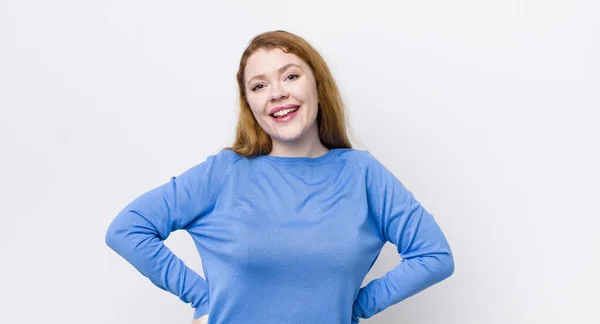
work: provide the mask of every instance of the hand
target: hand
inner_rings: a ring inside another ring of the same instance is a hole
[[[196,319],[194,319],[192,320],[192,324],[208,324],[208,314],[203,316],[202,316]]]

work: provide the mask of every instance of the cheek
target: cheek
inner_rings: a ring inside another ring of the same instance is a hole
[[[318,94],[314,84],[307,82],[296,88],[292,92],[296,98],[298,98],[307,103],[313,103],[318,102]]]
[[[309,88],[307,89],[305,88],[302,94],[305,103],[309,104],[309,106],[311,109],[311,111],[316,112],[318,109],[318,94],[316,90],[316,89]]]
[[[257,98],[247,98],[247,102],[252,112],[255,116],[260,116],[262,111],[260,103],[255,99]]]

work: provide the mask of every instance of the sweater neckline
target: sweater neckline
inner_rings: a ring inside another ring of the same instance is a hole
[[[276,156],[264,155],[260,156],[260,158],[271,161],[281,164],[317,164],[331,159],[335,154],[336,149],[329,149],[326,153],[320,156],[316,157],[288,157]]]

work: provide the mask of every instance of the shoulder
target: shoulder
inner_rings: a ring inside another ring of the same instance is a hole
[[[235,151],[228,149],[222,149],[218,151],[218,152],[207,157],[206,161],[202,162],[205,164],[209,164],[214,171],[219,170],[223,173],[227,173],[232,167],[240,161],[246,159],[246,157],[238,155]]]
[[[231,150],[221,149],[218,152],[208,155],[205,160],[195,165],[188,169],[182,174],[180,176],[191,178],[203,178],[210,177],[214,179],[224,178],[235,164],[239,161],[244,158]]]
[[[212,160],[229,166],[230,165],[234,164],[238,161],[239,161],[246,158],[245,157],[238,155],[235,151],[228,149],[222,149],[217,152],[217,153],[210,155],[207,159],[207,161]]]
[[[361,172],[367,183],[374,185],[378,185],[386,182],[390,180],[397,180],[394,174],[370,152],[366,150],[361,150],[354,149],[350,150],[345,150],[340,155],[341,158],[350,162]]]
[[[354,165],[362,171],[366,172],[371,169],[379,167],[381,164],[370,152],[366,150],[350,149],[342,149],[339,154],[339,159],[346,161]]]

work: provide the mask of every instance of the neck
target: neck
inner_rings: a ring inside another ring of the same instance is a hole
[[[268,155],[272,156],[287,157],[304,157],[315,158],[323,155],[329,151],[320,141],[316,127],[313,127],[313,129],[296,141],[284,142],[272,139],[273,146],[271,151]]]

